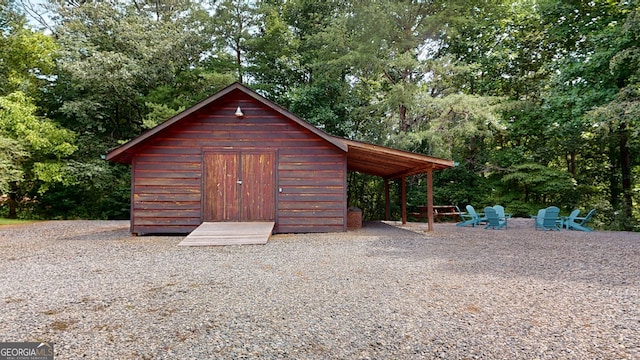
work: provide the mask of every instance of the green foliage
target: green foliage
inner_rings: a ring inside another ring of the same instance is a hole
[[[11,182],[17,183],[26,180],[18,176],[27,173],[32,173],[34,178],[44,183],[59,182],[64,182],[66,177],[61,168],[60,159],[71,155],[77,148],[75,144],[74,134],[70,131],[60,127],[48,119],[39,118],[35,115],[36,107],[22,92],[16,92],[0,98],[0,137],[6,138],[5,142],[16,144],[14,149],[3,151],[3,158],[9,162],[6,167],[10,174],[13,174]],[[46,192],[46,184],[41,190]],[[29,162],[23,161],[29,158]]]
[[[47,83],[47,77],[53,73],[55,66],[52,55],[56,51],[57,47],[52,37],[39,32],[35,32],[25,27],[26,20],[21,14],[17,13],[10,3],[4,1],[0,3],[0,97],[18,91],[25,93],[30,97],[35,98],[39,96],[41,88]]]
[[[50,155],[58,158],[67,156],[71,154],[76,150],[76,146],[73,144],[74,134],[66,129],[61,128],[54,123],[45,119],[40,118],[35,115],[36,108],[32,101],[21,92],[15,92],[6,96],[0,97],[0,133],[20,141],[26,147],[33,152],[43,155]]]
[[[155,102],[151,92],[162,87],[184,87],[180,97],[189,93],[198,73],[186,75],[207,59],[202,55],[210,47],[203,38],[210,36],[200,8],[192,3],[167,3],[160,12],[156,7],[139,7],[122,2],[86,2],[77,6],[60,4],[57,11],[64,20],[55,29],[61,48],[58,60],[60,71],[55,95],[58,100],[60,121],[73,130],[86,133],[112,145],[121,139],[131,138],[140,133],[147,111],[146,102]],[[195,101],[187,95],[187,101],[169,106],[174,109],[192,105]]]
[[[10,217],[15,217],[18,200],[36,191],[42,193],[47,191],[51,184],[67,182],[71,180],[64,171],[63,159],[72,154],[77,148],[75,144],[75,134],[67,129],[62,128],[48,119],[39,117],[35,115],[36,108],[30,99],[20,92],[16,92],[0,97],[0,142],[12,147],[0,150],[0,165],[6,173],[0,176],[0,192],[9,196],[8,204]]]
[[[363,220],[376,220],[385,219],[384,181],[380,178],[360,173],[349,173],[348,180],[348,203],[349,207],[355,207],[360,208],[363,212]],[[392,210],[397,217],[398,211],[398,207],[394,206]],[[394,195],[398,193],[391,190],[391,194],[392,199],[397,199]]]
[[[5,194],[9,192],[11,188],[11,184],[21,181],[24,176],[24,170],[20,165],[29,154],[25,151],[20,143],[16,140],[9,138],[0,136],[0,194]]]
[[[446,205],[450,204],[457,205],[463,212],[466,205],[472,204],[475,207],[481,208],[487,205],[493,205],[489,198],[491,193],[491,189],[486,178],[480,176],[465,164],[452,168],[440,171],[434,173],[433,185],[434,197],[434,204]],[[423,194],[426,185],[420,184]]]
[[[50,219],[75,219],[79,218],[100,219],[128,219],[130,210],[130,172],[128,167],[118,164],[110,164],[102,160],[97,159],[86,162],[71,162],[67,164],[69,172],[73,174],[74,182],[70,184],[54,183],[46,193],[39,195],[31,216],[36,213],[38,217]]]
[[[244,83],[244,68],[243,64],[244,54],[247,48],[247,43],[251,37],[250,32],[255,25],[255,10],[253,6],[253,2],[249,2],[241,0],[221,0],[215,7],[215,15],[210,19],[213,27],[214,41],[219,49],[230,49],[234,56],[235,60],[235,68],[237,72],[237,82]]]
[[[538,204],[542,206],[547,206],[556,204],[564,204],[570,207],[578,203],[578,195],[575,190],[576,186],[575,182],[568,173],[549,167],[532,163],[527,163],[519,165],[513,166],[501,177],[502,182],[508,186],[511,193],[515,191],[521,195],[520,200],[529,203]]]
[[[254,36],[247,40],[247,58],[250,63],[247,67],[247,71],[254,80],[254,86],[258,91],[262,91],[279,104],[287,106],[287,92],[294,86],[304,83],[304,72],[302,55],[299,51],[302,41],[288,24],[285,19],[287,8],[295,6],[292,1],[285,4],[272,4],[268,2],[263,2],[257,11],[260,19],[259,31]]]
[[[197,2],[165,0],[86,2],[51,1],[51,36],[31,30],[12,2],[0,1],[0,189],[21,205],[24,216],[59,218],[82,217],[119,218],[128,216],[129,178],[126,168],[100,162],[99,155],[205,98],[238,79],[330,134],[456,160],[461,166],[433,174],[435,203],[482,206],[500,203],[515,215],[526,216],[553,203],[565,210],[598,208],[595,224],[602,228],[637,230],[640,162],[640,2],[536,0],[502,1],[435,0],[427,2],[274,0]],[[367,219],[384,217],[384,180],[360,174],[349,174],[349,205],[362,207]],[[425,203],[424,176],[407,178],[409,204]],[[391,181],[392,216],[399,217],[400,182]]]
[[[148,102],[145,105],[152,110],[144,118],[142,127],[146,129],[151,129],[185,109],[186,108],[182,107],[177,110],[171,109],[167,105]]]
[[[499,118],[499,110],[501,106],[501,99],[497,98],[460,94],[453,94],[448,96],[435,98],[423,95],[423,98],[417,100],[417,107],[408,111],[416,120],[411,130],[399,133],[395,136],[390,137],[389,144],[398,148],[445,158],[451,158],[455,155],[462,155],[466,158],[475,158],[482,147],[485,140],[504,130]]]
[[[304,118],[305,120],[329,133],[340,136],[345,136],[350,129],[343,127],[348,123],[344,121],[348,107],[346,103],[348,100],[342,93],[348,90],[344,84],[338,82],[326,83],[316,82],[316,83],[300,87],[288,94],[290,105],[290,110]]]

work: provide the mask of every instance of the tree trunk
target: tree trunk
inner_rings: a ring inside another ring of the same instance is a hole
[[[577,168],[576,161],[576,155],[575,151],[573,151],[568,154],[567,161],[567,166],[569,173],[571,173],[574,178],[576,177]]]
[[[400,105],[399,108],[399,112],[401,124],[401,128],[402,132],[407,132],[409,128],[409,124],[407,122],[406,115],[407,109],[405,105]]]
[[[469,141],[469,155],[468,160],[470,167],[471,171],[476,171],[476,161],[478,150],[477,144],[477,140],[476,136],[472,136]],[[451,152],[453,155],[453,149],[452,147]]]
[[[622,179],[622,194],[623,198],[622,205],[622,209],[625,219],[623,226],[625,231],[631,231],[633,227],[632,221],[633,217],[632,187],[631,172],[631,159],[630,150],[628,146],[628,132],[626,122],[622,122],[620,125],[619,144],[620,148],[620,167]]]
[[[11,219],[17,219],[17,204],[18,206],[17,197],[16,184],[11,184],[11,188],[8,195],[8,201],[7,201],[9,208],[8,218]]]
[[[609,187],[610,199],[609,199],[612,209],[615,211],[619,209],[620,201],[620,185],[618,173],[619,166],[618,165],[619,158],[613,143],[609,145],[609,157],[610,167],[608,175],[609,179]]]
[[[242,60],[242,56],[241,51],[238,44],[238,48],[236,50],[236,62],[238,74],[238,82],[242,84],[243,82]]]

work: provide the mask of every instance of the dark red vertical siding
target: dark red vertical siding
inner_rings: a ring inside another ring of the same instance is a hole
[[[276,232],[325,232],[346,230],[346,153],[294,122],[286,118],[238,90],[182,120],[173,126],[149,139],[147,144],[136,154],[133,165],[132,233],[183,233],[191,231],[203,221],[203,153],[272,153],[275,157],[275,185],[272,193],[276,197],[266,200],[274,204],[258,210],[262,213],[270,206],[275,210]],[[246,115],[241,119],[233,115],[238,105]]]

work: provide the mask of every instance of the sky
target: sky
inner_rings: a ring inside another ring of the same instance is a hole
[[[33,27],[37,29],[42,29],[46,27],[44,24],[46,24],[50,27],[53,26],[53,22],[50,17],[52,15],[45,10],[44,5],[48,3],[47,0],[17,0],[16,2],[19,7],[25,14],[27,18],[29,24]]]

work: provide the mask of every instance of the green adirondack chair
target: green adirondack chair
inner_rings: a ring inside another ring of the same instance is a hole
[[[596,210],[592,209],[585,217],[578,217],[577,214],[572,219],[571,216],[564,221],[564,226],[568,229],[575,230],[590,232],[594,230],[584,225],[591,219],[594,214]]]
[[[551,206],[545,209],[540,209],[536,217],[534,228],[537,229],[539,228],[543,230],[561,230],[561,222],[558,216],[559,214],[559,207]]]
[[[506,218],[500,218],[496,210],[492,207],[487,207],[484,209],[484,213],[487,223],[485,230],[490,228],[495,229],[507,228],[507,222]]]

